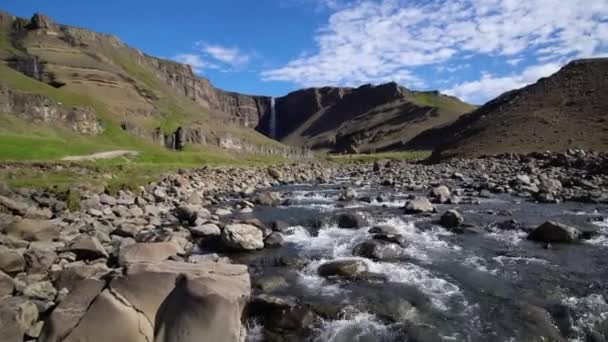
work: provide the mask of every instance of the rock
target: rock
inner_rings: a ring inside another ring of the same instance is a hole
[[[273,178],[280,181],[283,177],[282,173],[276,169],[274,168],[269,168],[268,170],[268,174]]]
[[[264,193],[260,193],[253,198],[254,203],[265,206],[276,206],[280,205],[282,200],[280,194],[277,192],[262,192]]]
[[[261,229],[255,226],[247,224],[230,224],[225,227],[221,236],[223,243],[229,248],[239,250],[255,250],[264,248],[263,234]]]
[[[269,276],[256,281],[254,287],[265,293],[269,293],[286,287],[289,285],[283,276]]]
[[[7,247],[0,245],[0,270],[7,273],[11,274],[20,272],[24,270],[26,265],[25,260],[23,254],[16,250],[11,249]]]
[[[278,232],[282,232],[286,229],[290,227],[290,225],[286,222],[278,220],[273,222],[272,221],[271,228],[272,230]]]
[[[109,258],[108,254],[103,246],[97,238],[85,235],[81,235],[72,241],[71,245],[65,250],[75,253],[77,260],[92,260],[100,258]]]
[[[463,222],[464,224],[464,219],[463,217],[458,211],[454,210],[449,210],[443,214],[440,220],[440,224],[444,227],[449,229],[453,229],[459,227]]]
[[[342,192],[338,199],[338,201],[344,201],[342,202],[348,201],[352,201],[357,198],[357,194],[356,191],[350,188],[348,188]]]
[[[5,229],[5,233],[10,236],[27,241],[49,241],[58,239],[60,236],[60,227],[53,222],[49,220],[22,219],[14,222]]]
[[[416,197],[406,203],[404,208],[406,214],[429,213],[436,212],[435,206],[425,197]]]
[[[343,228],[353,228],[358,229],[369,225],[369,223],[363,215],[359,213],[346,213],[340,215],[337,220],[338,227]]]
[[[25,332],[33,326],[38,321],[38,310],[36,305],[32,302],[19,297],[11,297],[0,300],[0,341],[5,342],[23,342]]]
[[[232,211],[228,209],[223,208],[219,208],[215,210],[215,215],[220,216],[227,216],[232,215]]]
[[[53,311],[40,337],[44,341],[82,341],[187,342],[202,341],[239,342],[241,337],[241,318],[251,290],[248,272],[246,266],[217,263],[190,264],[181,262],[166,261],[157,263],[142,262],[129,265],[124,276],[113,278],[105,290],[102,282],[88,281],[77,288]]]
[[[182,222],[184,222],[191,226],[194,226],[200,213],[200,217],[207,218],[211,216],[209,211],[197,205],[183,205],[179,207],[174,211],[175,216]]]
[[[210,224],[205,224],[200,226],[190,227],[189,229],[193,237],[205,237],[203,238],[212,237],[216,237],[221,235],[221,231],[219,227],[215,224],[209,223]]]
[[[117,200],[113,197],[109,195],[105,194],[101,194],[99,197],[99,201],[100,203],[105,205],[114,206],[117,204]]]
[[[88,265],[81,261],[66,264],[64,268],[57,272],[55,283],[55,287],[59,289],[64,289],[72,290],[82,281],[86,279],[100,279],[110,273],[112,270],[105,265],[105,263],[97,263]]]
[[[57,291],[49,281],[41,281],[43,282],[38,282],[30,284],[24,289],[23,294],[27,297],[34,299],[45,300],[50,302],[54,301],[57,294]]]
[[[330,261],[319,266],[318,270],[318,274],[323,277],[336,277],[351,278],[355,278],[368,271],[368,267],[363,261],[355,259],[346,259],[344,260]]]
[[[383,225],[379,226],[375,226],[371,228],[368,232],[372,234],[396,235],[400,235],[400,231],[395,227],[387,225]]]
[[[16,215],[24,215],[27,211],[29,208],[29,204],[25,203],[0,195],[0,207],[4,207],[5,208],[9,211]]]
[[[12,278],[4,272],[0,271],[0,300],[5,297],[10,296],[13,294],[15,288],[15,284]]]
[[[125,237],[135,237],[140,231],[144,229],[144,226],[143,226],[128,222],[123,222],[111,233],[113,234]]]
[[[183,252],[177,244],[170,242],[159,242],[157,243],[138,243],[130,245],[120,249],[118,259],[119,264],[123,266],[131,263],[142,262],[150,262],[152,263],[166,260]]]
[[[442,185],[434,188],[431,191],[430,196],[434,201],[434,202],[443,204],[449,201],[451,197],[451,193],[449,188],[446,186]]]
[[[574,242],[579,239],[581,232],[576,228],[563,224],[556,222],[551,221],[547,221],[538,227],[534,230],[528,235],[528,239],[535,241],[541,242],[554,243],[570,243]]]
[[[284,238],[282,234],[278,232],[272,232],[272,233],[268,235],[264,241],[265,248],[266,247],[273,248],[280,247],[285,243]]]
[[[354,247],[353,251],[353,255],[371,259],[379,261],[392,260],[399,258],[401,254],[401,247],[397,244],[388,242],[381,240],[374,239],[361,243]]]
[[[57,253],[55,252],[56,246],[51,244],[37,243],[31,243],[28,249],[25,251],[24,256],[28,273],[46,273],[57,258]]]

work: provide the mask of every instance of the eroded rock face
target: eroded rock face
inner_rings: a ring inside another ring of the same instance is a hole
[[[88,280],[80,284],[53,312],[43,330],[41,340],[50,342],[61,341],[146,341],[171,342],[205,341],[236,342],[241,340],[242,333],[241,316],[245,305],[249,298],[251,289],[247,266],[216,263],[206,263],[190,264],[179,262],[166,261],[158,263],[136,263],[128,266],[125,275],[114,278],[107,284],[101,281]]]

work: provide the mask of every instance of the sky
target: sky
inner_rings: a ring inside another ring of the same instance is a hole
[[[299,88],[325,86],[357,86],[368,83],[377,84],[394,81],[413,90],[437,90],[476,104],[481,104],[509,90],[525,86],[553,73],[572,59],[608,56],[608,0],[287,0],[232,0],[212,1],[190,0],[114,0],[94,1],[72,0],[4,0],[0,8],[22,17],[29,17],[35,12],[45,13],[59,22],[115,35],[128,44],[149,54],[190,64],[198,74],[211,80],[213,84],[223,89],[251,94],[281,96]]]

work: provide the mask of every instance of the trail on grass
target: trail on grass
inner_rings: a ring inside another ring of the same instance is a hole
[[[66,156],[60,160],[67,161],[87,161],[103,159],[110,159],[119,157],[124,156],[136,156],[140,153],[138,151],[128,150],[112,150],[114,151],[109,151],[96,153],[88,155],[80,156]]]

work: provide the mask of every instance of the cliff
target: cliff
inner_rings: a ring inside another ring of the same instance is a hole
[[[574,149],[580,149],[604,151],[608,148],[608,99],[606,95],[608,87],[608,58],[573,61],[551,76],[521,89],[508,92],[489,102],[472,113],[465,116],[448,126],[433,133],[442,143],[433,154],[432,159],[437,160],[456,157],[469,157],[507,153],[525,153],[548,150],[558,152]]]
[[[313,88],[296,91],[276,100],[276,129],[277,137],[280,141],[297,146],[307,146],[314,149],[335,152],[370,152],[388,149],[401,149],[405,143],[426,129],[451,122],[474,107],[454,98],[434,92],[415,92],[392,82],[376,86],[366,85],[356,88],[339,88],[335,87]],[[268,126],[262,124],[262,131],[267,132]]]

